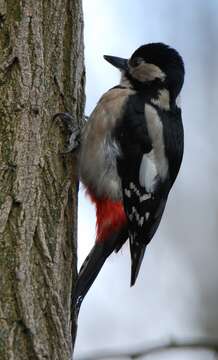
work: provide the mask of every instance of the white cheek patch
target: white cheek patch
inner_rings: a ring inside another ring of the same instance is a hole
[[[129,66],[129,71],[133,78],[141,82],[152,81],[156,79],[160,79],[163,82],[166,76],[164,72],[157,66],[153,64],[149,63],[142,62],[142,63],[135,67],[133,67]]]

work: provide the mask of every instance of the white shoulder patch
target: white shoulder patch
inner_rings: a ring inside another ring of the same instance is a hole
[[[148,193],[152,193],[154,189],[155,181],[155,177],[158,175],[157,168],[155,163],[154,154],[152,150],[149,154],[144,154],[140,165],[139,176],[139,182],[141,186],[145,188]]]
[[[158,92],[158,98],[156,99],[151,99],[151,102],[156,105],[161,109],[168,110],[170,109],[170,100],[169,91],[165,89],[163,89]]]
[[[157,173],[162,180],[163,180],[167,177],[168,171],[168,162],[167,158],[165,154],[165,147],[163,131],[163,125],[157,111],[152,105],[146,104],[145,107],[145,114],[147,125],[149,136],[151,140],[153,149],[152,160],[156,167]]]

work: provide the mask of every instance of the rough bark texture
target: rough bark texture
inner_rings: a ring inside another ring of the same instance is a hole
[[[76,123],[82,119],[84,100],[83,31],[81,0],[0,0],[0,356],[0,360],[53,359],[70,360],[72,351],[71,340],[71,297],[76,275],[76,244],[77,200],[76,159],[73,155],[64,156],[60,154],[66,140],[66,132],[52,121],[52,116],[59,111],[69,111],[74,115]],[[72,327],[76,333],[76,323]]]

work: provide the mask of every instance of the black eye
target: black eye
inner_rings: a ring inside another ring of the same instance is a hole
[[[130,60],[130,64],[132,67],[136,67],[137,66],[143,62],[143,59],[139,57],[135,57]]]

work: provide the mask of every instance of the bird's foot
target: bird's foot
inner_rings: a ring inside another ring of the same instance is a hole
[[[66,154],[72,152],[78,148],[80,144],[80,140],[82,128],[82,126],[78,126],[80,125],[75,126],[75,121],[73,117],[73,116],[66,112],[58,112],[60,113],[56,113],[53,117],[53,120],[61,119],[61,120],[64,125],[64,126],[69,133],[70,135],[68,144],[65,147],[64,151],[62,151],[62,154]]]

